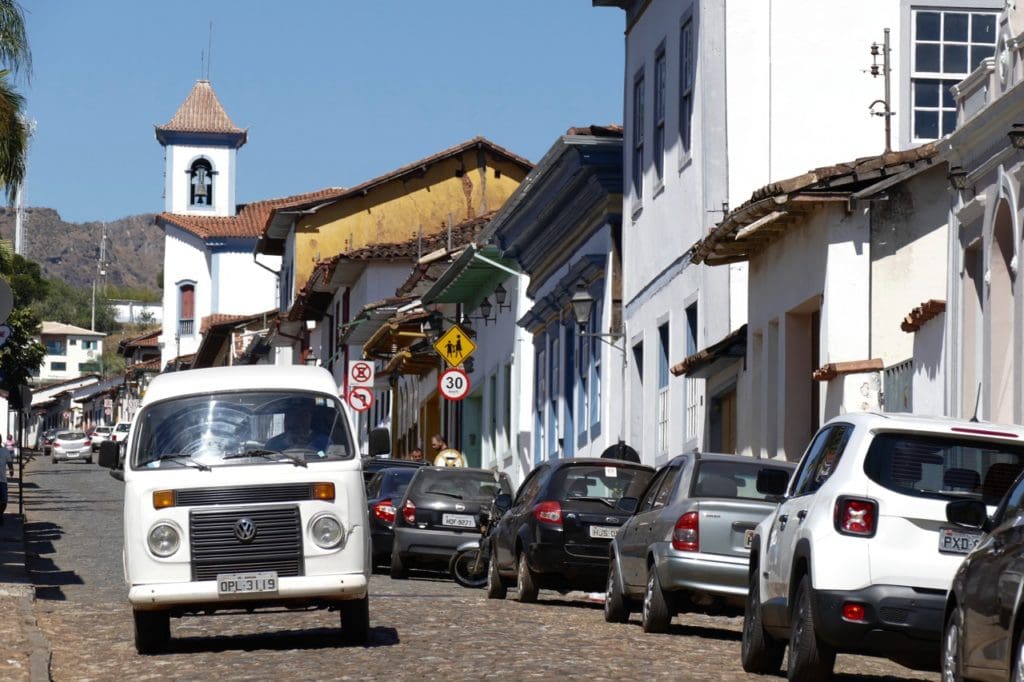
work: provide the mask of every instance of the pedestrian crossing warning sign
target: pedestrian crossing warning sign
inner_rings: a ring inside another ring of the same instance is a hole
[[[433,347],[436,351],[452,368],[461,364],[476,350],[476,346],[469,337],[457,324],[447,330],[435,343]]]

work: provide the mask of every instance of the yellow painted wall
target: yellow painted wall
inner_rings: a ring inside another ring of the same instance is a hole
[[[424,173],[409,174],[371,189],[366,195],[343,199],[299,221],[295,237],[295,272],[297,285],[301,287],[308,279],[317,262],[341,253],[374,244],[403,242],[415,238],[421,226],[424,235],[438,234],[447,230],[449,213],[453,225],[499,208],[522,181],[527,172],[519,165],[495,156],[483,149],[469,149],[460,154],[429,166]],[[456,170],[463,170],[462,177],[456,176]]]

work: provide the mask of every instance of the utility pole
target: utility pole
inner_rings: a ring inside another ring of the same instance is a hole
[[[872,102],[869,106],[869,110],[872,115],[884,117],[885,121],[885,152],[892,152],[891,139],[891,120],[894,113],[891,109],[890,29],[885,27],[883,44],[872,43],[870,51],[873,61],[869,71],[873,78],[880,75],[880,70],[877,60],[880,53],[882,57],[881,75],[884,81],[884,98]],[[876,112],[874,108],[878,104],[882,104],[882,110]]]
[[[101,225],[101,238],[99,254],[99,259],[97,265],[97,274],[93,277],[92,288],[91,317],[91,323],[90,330],[95,331],[96,305],[96,298],[97,278],[101,278],[105,277],[105,248],[106,236],[105,221]]]
[[[15,230],[15,254],[25,256],[24,223],[24,212],[23,199],[25,179],[24,178],[17,188],[15,203],[15,215],[16,219]],[[37,125],[35,120],[29,119],[22,115],[20,119],[25,130],[26,140],[26,147],[25,151],[26,159],[26,165],[25,172],[27,177],[27,163],[29,146]]]

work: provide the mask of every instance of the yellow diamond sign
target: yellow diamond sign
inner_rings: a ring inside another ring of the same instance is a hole
[[[458,325],[449,328],[435,343],[433,347],[436,351],[452,368],[461,364],[476,350],[476,346],[470,338]]]

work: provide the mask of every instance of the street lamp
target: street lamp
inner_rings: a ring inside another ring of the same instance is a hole
[[[623,334],[618,332],[604,333],[593,333],[585,332],[589,322],[595,300],[586,287],[584,283],[580,282],[570,301],[574,318],[579,328],[579,336],[595,337],[625,353],[625,348],[617,346],[616,341],[623,338]]]
[[[493,307],[489,299],[485,297],[478,307],[481,313],[481,318],[486,327],[491,320],[490,314],[491,314]]]
[[[498,306],[498,312],[505,309],[511,310],[512,306],[511,303],[506,304],[507,296],[507,291],[501,283],[499,282],[494,291],[495,300]]]

